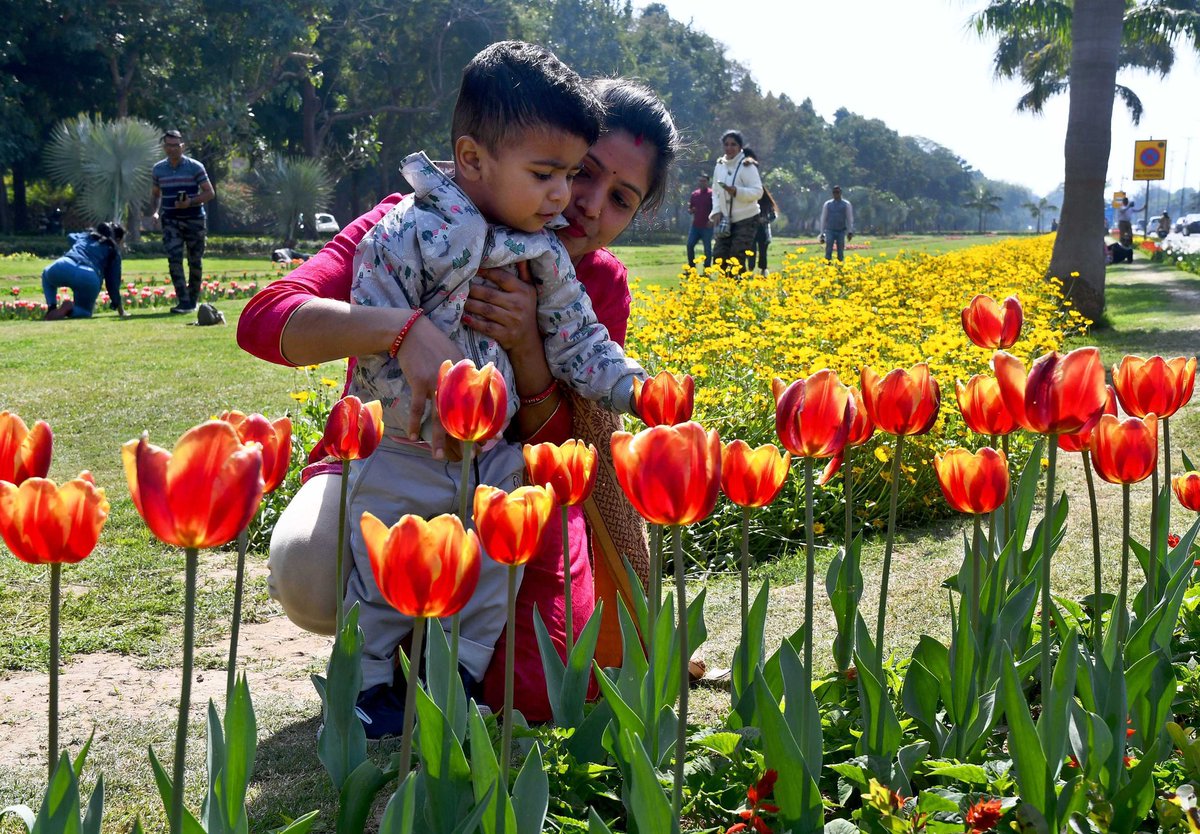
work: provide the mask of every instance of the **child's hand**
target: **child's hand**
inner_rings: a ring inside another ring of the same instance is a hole
[[[412,398],[407,428],[409,439],[418,440],[427,402],[436,410],[434,405],[439,370],[443,361],[448,359],[455,362],[463,358],[462,350],[435,325],[422,316],[415,321],[397,353],[397,359],[412,388]],[[447,455],[447,437],[440,421],[434,412],[430,442],[434,458],[441,459]]]

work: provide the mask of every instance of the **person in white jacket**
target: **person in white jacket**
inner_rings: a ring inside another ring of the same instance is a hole
[[[744,143],[741,133],[735,130],[728,130],[722,136],[724,155],[717,160],[712,179],[714,200],[711,216],[716,230],[713,251],[714,260],[737,258],[743,265],[752,251],[758,226],[757,217],[760,211],[759,202],[763,189],[758,165],[745,164]]]

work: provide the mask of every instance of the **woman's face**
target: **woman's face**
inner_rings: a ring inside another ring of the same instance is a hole
[[[723,140],[723,147],[727,159],[732,159],[737,156],[741,149],[741,147],[735,139],[731,137],[728,137]]]
[[[649,189],[657,149],[648,141],[639,142],[625,130],[604,134],[590,149],[583,159],[581,170],[574,179],[570,201],[563,213],[570,225],[556,232],[573,262],[611,243],[631,222]]]

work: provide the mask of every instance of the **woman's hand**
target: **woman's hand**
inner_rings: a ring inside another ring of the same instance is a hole
[[[722,184],[722,187],[725,191],[730,197],[736,196],[737,190],[735,186],[726,184]]]
[[[482,270],[479,274],[491,285],[472,283],[464,309],[463,324],[493,339],[509,354],[526,354],[532,351],[542,352],[543,348],[536,317],[537,295],[531,279],[527,262],[518,262],[515,273],[505,268]]]
[[[412,397],[407,429],[409,439],[419,440],[423,414],[427,400],[431,405],[433,414],[430,444],[434,458],[440,459],[448,455],[452,461],[462,459],[457,440],[449,439],[436,413],[436,391],[440,367],[445,360],[457,361],[463,358],[462,350],[435,325],[422,316],[416,320],[405,338],[397,355],[397,359],[412,389]]]

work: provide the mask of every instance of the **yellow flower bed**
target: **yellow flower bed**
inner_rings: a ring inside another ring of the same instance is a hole
[[[772,377],[789,381],[827,367],[857,387],[861,366],[869,364],[882,375],[891,369],[927,360],[942,389],[941,417],[931,434],[908,447],[904,466],[911,489],[902,498],[908,521],[943,510],[929,462],[934,452],[951,445],[981,445],[964,427],[954,399],[954,381],[989,372],[990,351],[973,346],[962,331],[960,312],[977,292],[1001,299],[1014,293],[1021,300],[1026,318],[1020,341],[1009,351],[1025,360],[1062,346],[1067,337],[1090,324],[1062,298],[1060,281],[1045,278],[1053,239],[1040,237],[985,245],[941,255],[905,254],[849,258],[843,265],[787,254],[779,271],[766,276],[725,277],[713,269],[698,274],[693,268],[682,274],[678,288],[635,288],[628,351],[650,369],[692,374],[696,381],[696,420],[719,431],[724,441],[740,437],[753,444],[774,442]],[[864,504],[858,504],[860,522],[871,525],[879,520],[884,471],[892,439],[876,437],[867,449],[855,453],[855,470],[866,491]],[[841,529],[840,513],[832,512],[840,501],[839,487],[825,496],[826,523]],[[780,533],[791,535],[788,523],[780,523]]]

